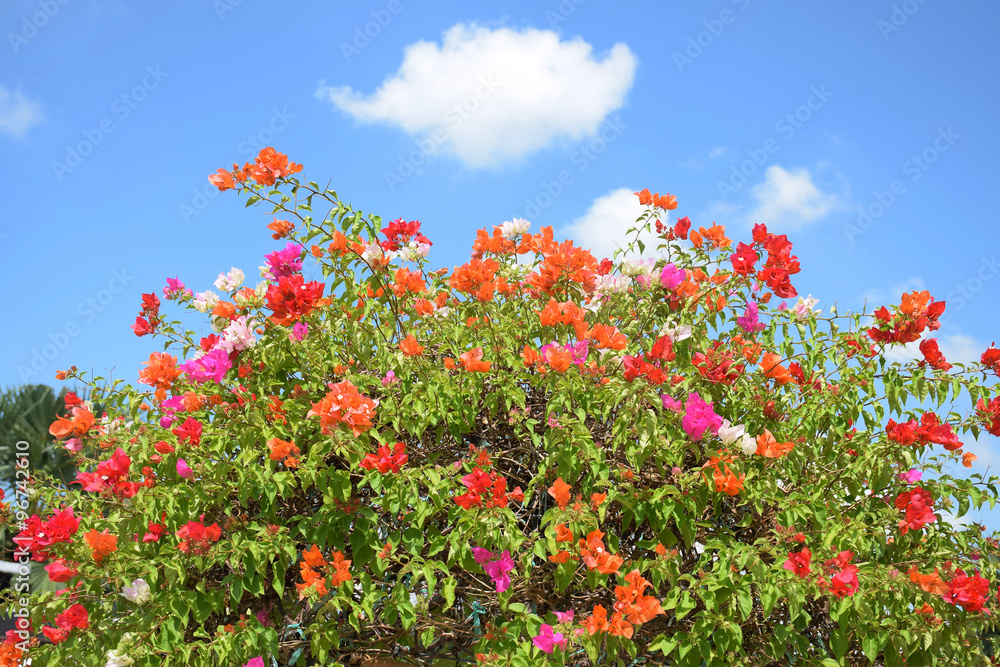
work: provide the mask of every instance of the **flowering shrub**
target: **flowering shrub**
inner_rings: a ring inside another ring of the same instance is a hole
[[[951,477],[943,467],[953,461],[972,466],[959,434],[1000,433],[1000,405],[992,376],[1000,372],[1000,350],[989,348],[978,365],[949,364],[928,334],[936,329],[945,304],[920,291],[873,316],[822,314],[792,286],[800,265],[789,240],[759,225],[735,247],[722,226],[697,227],[686,217],[669,223],[676,197],[636,193],[648,208],[636,225],[660,239],[649,257],[637,236],[631,254],[604,259],[518,219],[477,233],[469,262],[449,270],[428,268],[431,243],[416,221],[383,222],[351,209],[332,191],[295,179],[301,167],[269,147],[243,168],[220,169],[210,182],[273,207],[272,238],[285,244],[264,257],[261,283],[248,287],[239,268],[220,274],[215,291],[194,292],[172,277],[160,294],[143,294],[133,334],[163,338],[131,388],[71,369],[56,376],[86,383],[108,412],[98,416],[83,402],[51,426],[81,467],[71,489],[34,486],[47,511],[22,523],[17,542],[67,589],[26,599],[32,629],[11,633],[0,649],[0,665],[28,655],[48,664],[137,665],[354,664],[380,655],[411,663],[503,665],[978,664],[995,592],[997,542],[975,526],[946,521],[997,499],[996,479]],[[889,364],[887,349],[920,340],[921,361]],[[183,309],[213,331],[202,337],[171,318]]]

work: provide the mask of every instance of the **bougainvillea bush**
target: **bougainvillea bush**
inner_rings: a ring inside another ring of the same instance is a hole
[[[79,461],[77,481],[66,490],[35,479],[33,491],[47,510],[20,525],[18,541],[66,590],[30,597],[31,630],[10,634],[0,650],[3,664],[170,665],[365,664],[377,658],[422,665],[984,665],[982,634],[995,610],[998,544],[977,526],[953,520],[998,498],[994,478],[949,476],[950,464],[974,465],[959,436],[1000,433],[1000,351],[991,346],[976,365],[949,364],[931,337],[946,305],[919,291],[867,316],[815,310],[792,286],[800,265],[789,240],[758,225],[735,243],[721,226],[695,227],[670,195],[636,193],[646,210],[622,245],[632,252],[605,259],[519,219],[476,232],[469,261],[452,269],[430,269],[431,243],[418,221],[383,221],[353,210],[331,190],[298,180],[301,167],[269,147],[251,163],[212,175],[210,181],[274,212],[260,283],[235,268],[219,276],[214,291],[192,291],[177,278],[143,297],[133,334],[149,337],[151,352],[135,387],[68,370],[57,377],[82,383],[107,411],[99,416],[73,394],[51,431]],[[919,341],[918,361],[889,363],[886,353]]]

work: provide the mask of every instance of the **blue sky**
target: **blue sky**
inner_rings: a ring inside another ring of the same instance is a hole
[[[251,277],[274,244],[262,228],[270,220],[229,193],[218,197],[205,178],[217,168],[251,159],[258,146],[270,144],[305,166],[304,176],[331,184],[348,202],[386,218],[419,219],[435,244],[431,260],[446,267],[465,261],[475,230],[521,216],[603,249],[634,217],[633,190],[671,191],[696,225],[725,224],[737,239],[759,220],[792,239],[803,266],[795,286],[843,310],[898,302],[901,292],[923,287],[950,305],[939,339],[949,360],[973,360],[1000,334],[996,249],[1000,244],[991,187],[1000,178],[997,73],[1000,6],[984,1],[957,3],[940,0],[811,2],[740,0],[684,3],[565,1],[470,3],[447,2],[287,3],[281,6],[249,0],[135,6],[117,0],[11,0],[0,13],[0,139],[8,196],[0,223],[0,258],[8,276],[0,383],[53,382],[52,373],[73,364],[133,380],[150,344],[130,333],[142,292],[159,291],[166,276],[178,275],[195,290],[209,289],[218,272],[241,266]],[[1000,460],[995,440],[974,446],[983,461]]]

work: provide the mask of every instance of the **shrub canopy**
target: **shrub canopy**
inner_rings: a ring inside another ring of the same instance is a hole
[[[137,387],[65,370],[56,377],[84,382],[106,415],[71,394],[50,431],[76,458],[80,471],[69,489],[36,478],[30,493],[47,508],[41,516],[17,516],[20,545],[68,589],[24,599],[33,627],[0,646],[0,665],[28,655],[45,664],[130,665],[355,664],[378,657],[418,664],[542,665],[731,665],[980,664],[995,576],[997,543],[978,526],[949,520],[997,499],[996,479],[951,477],[945,464],[975,460],[958,436],[1000,431],[1000,398],[994,398],[1000,351],[990,347],[978,365],[949,364],[930,337],[946,305],[919,291],[869,316],[817,311],[791,284],[800,267],[789,240],[758,225],[736,246],[720,225],[696,228],[687,217],[671,220],[675,197],[636,192],[646,209],[615,258],[603,258],[517,219],[477,233],[468,263],[431,271],[420,223],[366,216],[316,184],[298,181],[300,167],[269,147],[251,163],[209,177],[220,188],[248,196],[247,205],[273,206],[272,237],[283,242],[265,258],[262,283],[246,287],[241,270],[221,274],[213,291],[195,293],[173,278],[160,294],[144,294],[133,332],[165,341],[141,369]],[[214,329],[203,338],[172,318],[160,297]],[[919,342],[918,362],[889,362],[885,351]]]

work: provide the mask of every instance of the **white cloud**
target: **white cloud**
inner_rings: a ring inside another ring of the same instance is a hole
[[[938,332],[931,331],[924,333],[921,339],[901,346],[897,345],[887,350],[885,354],[886,360],[904,363],[923,359],[923,355],[919,349],[919,345],[922,340],[930,338],[937,339],[939,349],[949,363],[971,364],[979,361],[983,351],[989,346],[972,337],[962,333],[943,335]]]
[[[708,157],[713,159],[721,156],[727,152],[727,147],[721,146],[713,149],[709,152]]]
[[[824,193],[814,184],[809,170],[804,168],[789,172],[777,164],[767,169],[764,182],[754,186],[752,193],[758,203],[757,208],[748,215],[748,222],[766,224],[769,228],[795,230],[823,217],[839,204],[838,197]]]
[[[0,83],[0,131],[18,138],[22,137],[30,127],[41,121],[41,108],[38,102],[27,97],[18,89],[11,91]]]
[[[612,258],[615,250],[630,241],[633,235],[626,235],[626,230],[634,226],[637,219],[646,208],[640,204],[633,190],[626,188],[618,188],[603,196],[596,199],[585,214],[560,231],[560,236],[571,239],[579,246],[590,250],[598,261],[605,257]],[[650,256],[657,245],[654,235],[643,234],[641,238],[648,245],[644,256]]]
[[[347,86],[325,86],[322,82],[316,94],[362,123],[388,123],[435,145],[433,150],[450,153],[473,167],[495,166],[542,148],[560,136],[576,140],[595,134],[606,115],[622,106],[634,79],[637,60],[626,44],[615,44],[603,60],[595,59],[592,46],[579,38],[562,42],[556,33],[548,30],[499,28],[495,30],[470,24],[457,24],[445,32],[441,43],[421,41],[406,47],[401,66],[372,95],[365,95]]]

